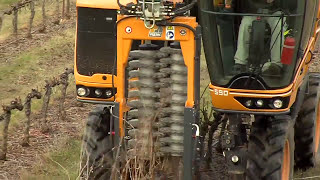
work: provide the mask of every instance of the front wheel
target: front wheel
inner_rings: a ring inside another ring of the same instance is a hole
[[[93,180],[101,180],[110,179],[112,169],[113,155],[113,145],[112,138],[110,135],[110,108],[99,106],[92,110],[89,114],[87,122],[83,140],[82,153],[81,165],[80,174],[82,178]]]
[[[251,130],[248,147],[248,156],[246,176],[246,180],[255,180],[259,179],[270,180],[287,180],[292,179],[293,175],[294,161],[294,129],[292,121],[290,116],[283,116],[265,117],[256,117],[256,120],[253,124]]]
[[[305,95],[303,104],[299,112],[296,123],[295,127],[296,135],[295,133],[296,149],[295,155],[296,161],[296,168],[306,169],[310,168],[316,165],[316,160],[319,155],[320,129],[320,73],[310,73],[308,83],[309,85],[308,89],[308,93]]]

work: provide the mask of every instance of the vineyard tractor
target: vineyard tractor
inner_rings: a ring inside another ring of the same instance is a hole
[[[229,0],[224,1],[216,0],[200,0],[200,12],[204,50],[211,81],[209,86],[213,106],[217,112],[224,113],[228,120],[227,127],[220,139],[222,150],[226,160],[229,176],[255,180],[260,179],[293,179],[293,172],[294,166],[304,169],[314,166],[319,153],[320,127],[320,114],[319,91],[320,73],[309,73],[309,67],[315,57],[315,47],[320,33],[319,18],[319,0],[249,0],[245,1]]]
[[[75,59],[75,71],[77,98],[80,102],[98,104],[88,117],[82,150],[81,177],[91,179],[201,179],[199,168],[201,162],[199,134],[201,124],[199,112],[200,108],[200,63],[201,45],[203,45],[211,82],[209,86],[213,107],[223,120],[219,140],[219,150],[225,157],[228,175],[232,179],[268,179],[283,180],[292,179],[294,166],[304,169],[315,166],[319,150],[320,132],[320,93],[320,73],[309,73],[309,67],[315,57],[316,42],[318,38],[320,17],[318,0],[152,0],[77,0],[77,25]]]

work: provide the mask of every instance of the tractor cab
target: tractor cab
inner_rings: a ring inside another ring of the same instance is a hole
[[[202,21],[204,48],[209,72],[212,84],[220,87],[233,89],[260,90],[269,90],[283,88],[289,86],[292,82],[298,66],[302,59],[310,36],[313,28],[305,23],[313,23],[317,1],[293,0],[244,0],[240,1],[228,0],[200,0],[201,21]],[[304,29],[304,25],[309,28]]]

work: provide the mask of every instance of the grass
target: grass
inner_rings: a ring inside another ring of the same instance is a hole
[[[7,16],[9,15],[5,15],[4,18],[3,22],[2,29],[0,29],[0,42],[6,39],[11,35],[13,30],[12,23],[13,15]],[[22,8],[20,12],[19,10],[18,17],[18,34],[23,33],[22,29],[26,29],[29,25],[29,22],[30,12],[29,8]],[[35,5],[35,15],[33,23],[33,27],[35,27],[39,25],[42,21],[41,1],[37,1]],[[55,2],[57,1],[47,1],[46,9],[46,13],[47,17],[51,17],[55,15]],[[19,0],[1,0],[0,5],[0,13],[2,8],[3,9],[4,9],[8,7],[8,5],[16,2]]]
[[[0,98],[2,103],[8,102],[8,97],[12,96],[12,94],[25,94],[29,91],[31,87],[34,88],[38,87],[42,88],[44,84],[44,80],[50,78],[59,74],[63,72],[65,67],[72,67],[73,63],[73,58],[69,56],[73,54],[73,47],[72,49],[74,38],[74,31],[72,28],[64,31],[64,33],[60,35],[53,37],[39,47],[32,47],[28,50],[22,53],[7,63],[1,64],[0,69],[0,89],[5,90],[0,94]],[[70,58],[68,59],[62,59],[64,58]],[[69,55],[68,57],[65,55]]]
[[[23,103],[26,95],[30,92],[33,87],[43,92],[44,80],[49,78],[56,77],[63,72],[66,67],[73,67],[74,28],[69,28],[41,43],[36,45],[30,44],[30,48],[16,54],[6,62],[2,61],[0,63],[0,104],[7,104],[15,97],[19,94]],[[35,165],[30,172],[28,171],[22,172],[21,179],[58,179],[56,180],[65,179],[76,179],[78,173],[81,141],[76,138],[62,137],[67,139],[61,140],[61,136],[57,141],[53,149],[48,147],[48,153],[39,155]],[[12,26],[12,16],[5,16],[3,27],[0,31],[0,42],[11,36]],[[29,8],[23,8],[19,13],[19,33],[23,29],[27,27],[30,14]],[[24,112],[13,111],[10,126],[10,131],[14,130],[15,126],[20,125],[25,116]],[[36,6],[36,15],[34,21],[34,26],[40,25],[42,18],[40,12],[39,2]],[[40,110],[42,106],[42,100],[32,100],[32,112],[34,113]],[[54,1],[48,1],[47,10],[47,15],[50,16],[54,15],[55,6]],[[0,0],[0,11],[6,8],[11,4],[19,0]],[[54,87],[51,104],[60,94],[60,89]],[[74,80],[70,79],[70,87],[74,86]],[[73,88],[68,88],[68,91],[73,91]],[[0,109],[0,114],[2,113]]]
[[[200,77],[200,95],[203,95],[202,100],[204,100],[210,102],[211,102],[211,97],[209,91],[209,89],[207,88],[210,82],[210,78],[208,73],[207,66],[204,53],[203,51],[201,57],[201,61],[200,72],[201,72]],[[203,50],[203,48],[201,49]]]
[[[21,97],[23,103],[26,95],[30,92],[32,88],[36,88],[43,93],[43,88],[45,83],[44,80],[57,76],[63,72],[66,67],[73,67],[73,58],[72,60],[73,51],[74,35],[74,30],[72,28],[65,30],[62,34],[53,37],[39,47],[32,47],[28,50],[22,53],[8,63],[4,64],[0,64],[0,87],[1,91],[0,96],[0,104],[7,104],[17,95]],[[11,126],[17,126],[25,117],[24,112],[13,111],[12,116]],[[42,100],[32,100],[32,108],[33,112],[39,111],[42,105]],[[53,94],[60,90],[58,88],[53,88]],[[69,85],[71,86],[75,84],[74,83]]]
[[[69,178],[73,180],[77,179],[78,175],[79,165],[80,160],[81,140],[69,138],[57,144],[53,150],[48,149],[48,153],[40,156],[36,164],[30,172],[22,172],[21,177],[22,180],[32,180],[36,179],[47,180],[68,180]]]
[[[74,29],[70,28],[46,41],[38,47],[31,47],[13,59],[8,63],[0,65],[0,90],[1,88],[0,100],[2,104],[6,104],[11,100],[13,96],[22,95],[22,101],[24,101],[24,97],[31,89],[36,87],[43,92],[44,80],[50,78],[55,77],[62,73],[66,67],[72,67],[73,61]],[[74,138],[69,138],[62,141],[60,137],[53,149],[49,149],[46,154],[40,155],[31,171],[26,171],[21,173],[21,179],[25,179],[58,180],[69,179],[68,176],[72,179],[76,179],[78,175],[81,140]],[[14,111],[13,110],[10,127],[10,131],[14,130],[14,127],[21,124],[21,120],[25,118],[24,112]],[[42,100],[32,100],[32,112],[34,113],[39,111],[42,106]],[[55,99],[60,95],[60,88],[53,88],[53,92],[51,104],[53,104]],[[74,79],[70,79],[69,87],[75,86]],[[75,90],[72,88],[68,88],[69,92]]]
[[[20,0],[1,0],[0,5],[0,11],[4,9],[9,7],[9,5],[13,4],[18,2]]]

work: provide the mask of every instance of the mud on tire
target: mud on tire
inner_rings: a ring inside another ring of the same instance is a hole
[[[102,106],[98,106],[90,112],[87,122],[86,127],[84,134],[82,151],[81,168],[80,170],[82,179],[98,180],[102,180],[109,179],[111,175],[112,167],[113,151],[112,153],[113,144],[111,136],[109,135],[110,129],[110,109]]]
[[[295,128],[295,135],[296,149],[295,154],[296,164],[296,168],[307,169],[314,166],[317,153],[315,153],[315,147],[317,143],[316,142],[316,130],[318,125],[319,128],[319,124],[317,125],[317,118],[318,114],[320,93],[319,94],[320,84],[320,74],[316,73],[309,73],[309,82],[308,93],[305,95],[303,104],[300,110],[296,121]]]
[[[288,173],[283,173],[291,180],[293,176],[294,156],[294,130],[292,121],[290,116],[283,115],[285,116],[263,117],[256,117],[256,120],[253,124],[251,130],[248,147],[248,155],[246,177],[247,180],[255,180],[259,179],[266,180],[281,180],[282,178],[283,170],[285,169],[289,170]],[[286,156],[288,161],[283,161]],[[288,153],[284,153],[286,148]]]

